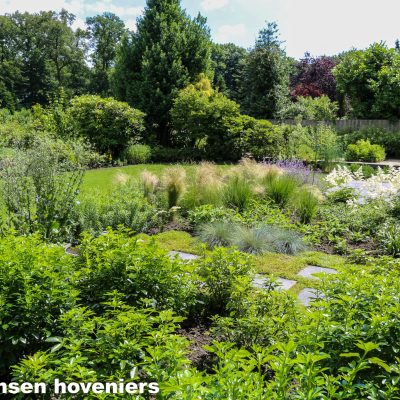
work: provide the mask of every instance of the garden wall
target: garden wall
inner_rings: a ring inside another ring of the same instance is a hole
[[[312,126],[320,124],[322,122],[330,125],[334,127],[339,130],[349,129],[356,130],[367,127],[375,127],[385,129],[389,131],[400,131],[400,120],[390,121],[392,120],[367,120],[354,119],[350,120],[323,121],[305,120],[301,121],[302,126]],[[286,124],[293,125],[297,123],[294,119],[285,119],[283,120],[271,120],[272,123],[277,124]]]

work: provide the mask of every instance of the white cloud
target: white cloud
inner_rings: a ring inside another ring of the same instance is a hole
[[[217,42],[223,43],[234,42],[234,43],[239,42],[239,43],[243,41],[247,35],[246,28],[243,22],[235,25],[223,25],[219,27],[216,33],[215,38]]]
[[[201,2],[201,6],[204,11],[210,11],[219,9],[224,7],[229,4],[229,0],[204,0]]]
[[[137,22],[135,18],[131,18],[133,19],[127,19],[123,22],[125,22],[125,25],[130,31],[135,32],[136,32],[137,26]]]

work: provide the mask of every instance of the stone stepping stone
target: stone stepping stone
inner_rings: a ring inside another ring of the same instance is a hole
[[[173,259],[176,256],[182,260],[186,260],[184,261],[190,260],[188,261],[194,260],[199,258],[200,256],[188,253],[176,251],[172,251],[168,253]]]
[[[326,268],[314,266],[308,266],[304,268],[296,275],[311,279],[320,280],[320,278],[316,276],[312,275],[318,273],[333,274],[337,274],[337,270],[330,268]]]
[[[299,301],[305,306],[307,307],[315,300],[320,299],[324,297],[323,293],[320,292],[315,289],[308,288],[304,288],[306,289],[301,290],[298,296]]]
[[[252,283],[253,287],[258,288],[265,288],[265,285],[269,283],[270,279],[269,278],[262,274],[256,274],[254,279]],[[279,290],[288,290],[292,287],[297,283],[297,281],[285,279],[283,278],[277,278],[276,280],[279,285]]]

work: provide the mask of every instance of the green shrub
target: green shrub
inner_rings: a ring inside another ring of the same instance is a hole
[[[384,224],[378,232],[377,237],[378,242],[384,254],[386,254],[395,257],[400,257],[400,225],[396,223],[389,223]]]
[[[237,159],[251,155],[257,160],[263,160],[264,158],[279,159],[284,151],[285,143],[283,132],[279,126],[275,125],[268,121],[264,120],[259,120],[246,115],[241,115],[237,117],[230,119],[227,128],[232,142],[235,149],[233,155]]]
[[[83,170],[79,160],[66,156],[53,147],[54,142],[41,140],[36,142],[35,148],[25,152],[20,151],[11,159],[4,163],[1,175],[3,182],[1,189],[4,201],[8,214],[8,223],[23,235],[38,231],[47,241],[64,240],[71,228],[70,218],[76,203],[76,199],[83,177]]]
[[[352,161],[356,161],[377,162],[384,161],[386,156],[384,148],[376,144],[371,144],[369,140],[362,140],[362,139],[353,144],[348,145],[346,155],[346,159]]]
[[[74,126],[75,134],[88,140],[99,151],[103,153],[110,153],[114,158],[120,156],[129,142],[134,142],[139,140],[144,129],[144,114],[140,111],[132,108],[126,103],[118,101],[112,98],[102,98],[99,96],[88,95],[72,98],[71,105],[67,111],[71,122]]]
[[[222,248],[216,248],[211,255],[199,261],[197,271],[204,285],[203,288],[204,304],[205,302],[204,312],[212,315],[215,313],[222,314],[226,312],[226,307],[238,286],[247,288],[249,291],[251,280],[252,266],[249,257],[235,250]]]
[[[150,160],[151,156],[151,150],[150,146],[137,144],[132,144],[125,150],[124,155],[129,165],[130,164],[144,164],[148,162]]]
[[[324,95],[324,96],[313,98],[311,96],[307,97],[303,97],[301,96],[297,97],[295,102],[290,102],[287,106],[280,110],[278,114],[280,119],[298,119],[322,121],[333,120],[337,119],[338,107],[337,102],[332,102],[329,97]]]
[[[124,185],[115,189],[111,198],[108,194],[98,195],[86,195],[81,199],[79,204],[75,208],[71,220],[74,227],[74,237],[71,239],[77,239],[82,231],[88,231],[91,235],[97,236],[106,231],[108,227],[116,229],[120,225],[124,226],[135,232],[144,232],[148,231],[152,228],[158,228],[162,226],[163,222],[162,215],[158,213],[156,208],[148,202],[136,188],[128,185]]]
[[[188,212],[188,219],[192,226],[197,226],[205,223],[225,221],[228,222],[232,222],[236,220],[241,217],[234,210],[223,207],[215,207],[212,205],[207,204],[198,207]]]
[[[77,282],[83,304],[98,308],[107,298],[107,293],[114,291],[120,292],[122,300],[130,305],[139,306],[147,303],[159,310],[173,309],[183,315],[187,315],[196,302],[197,290],[193,268],[191,264],[182,263],[179,259],[174,259],[165,252],[161,250],[153,243],[148,244],[135,237],[130,236],[122,231],[110,231],[106,234],[95,238],[85,235],[80,248],[78,263],[79,267]]]
[[[360,140],[368,140],[372,143],[378,144],[384,148],[386,152],[388,157],[400,158],[400,137],[399,132],[373,127],[366,127],[359,130],[351,131],[347,130],[339,131],[340,139],[346,148],[350,144],[355,143]]]
[[[229,316],[214,316],[213,321],[212,332],[219,341],[230,342],[241,348],[250,349],[256,346],[261,346],[265,348],[273,345],[280,341],[286,341],[290,339],[298,327],[301,317],[297,308],[295,298],[285,291],[274,289],[271,277],[271,288],[261,290],[255,293],[240,287],[232,294],[231,299],[227,306]]]
[[[232,233],[232,244],[234,245],[241,251],[252,254],[262,254],[274,251],[274,247],[272,243],[273,239],[268,230],[263,228],[251,228],[240,226],[235,229],[231,229]]]
[[[127,306],[121,301],[118,293],[112,293],[107,299],[104,315],[96,315],[85,307],[77,307],[65,313],[60,319],[61,337],[52,337],[53,350],[46,352],[40,351],[25,358],[13,371],[13,379],[18,382],[46,382],[48,398],[55,398],[61,395],[54,393],[54,382],[56,378],[69,383],[73,375],[74,381],[91,383],[98,382],[133,382],[144,381],[141,374],[147,377],[146,382],[155,382],[160,384],[169,378],[176,379],[189,367],[190,363],[186,356],[186,350],[189,344],[188,340],[177,334],[181,318],[176,316],[170,311],[158,312],[151,308],[137,309]],[[79,394],[78,398],[93,400],[103,396],[90,389],[88,394]],[[137,392],[137,398],[153,397],[151,387],[146,385],[141,395]],[[111,391],[106,397],[125,399],[132,396],[125,392],[119,394]],[[77,396],[66,394],[63,398],[73,398]],[[140,377],[137,368],[140,364]]]
[[[279,206],[283,208],[288,204],[293,194],[298,186],[297,181],[293,178],[287,175],[283,175],[273,179],[266,181],[266,193],[267,197]]]
[[[226,207],[235,208],[241,211],[247,208],[253,198],[253,194],[251,184],[246,180],[240,176],[235,174],[236,175],[231,176],[227,182],[224,186],[222,190],[222,196],[223,202]]]
[[[3,378],[9,374],[9,367],[25,355],[30,354],[40,349],[48,349],[52,344],[45,341],[52,336],[57,336],[61,334],[61,329],[57,322],[58,318],[67,311],[76,305],[78,292],[72,286],[71,277],[74,272],[73,260],[71,256],[65,255],[63,247],[49,246],[42,243],[38,236],[22,237],[7,236],[0,239],[0,319],[1,323],[0,336],[0,373]]]

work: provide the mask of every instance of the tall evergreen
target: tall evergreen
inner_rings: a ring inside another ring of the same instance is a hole
[[[244,112],[254,117],[261,118],[273,118],[288,99],[289,91],[289,63],[278,36],[278,29],[276,23],[268,23],[266,28],[260,31],[259,36],[254,47],[250,52],[248,56],[244,72],[244,77],[242,89],[243,96],[243,100],[242,104]]]
[[[157,142],[163,145],[170,145],[170,110],[172,106],[173,99],[179,91],[197,78],[200,73],[211,74],[211,44],[209,30],[206,25],[206,20],[200,14],[192,20],[181,7],[180,0],[148,0],[144,15],[138,21],[137,32],[125,37],[121,46],[114,76],[114,84],[116,95],[121,99],[127,101],[133,106],[145,112],[149,131],[154,133]]]

